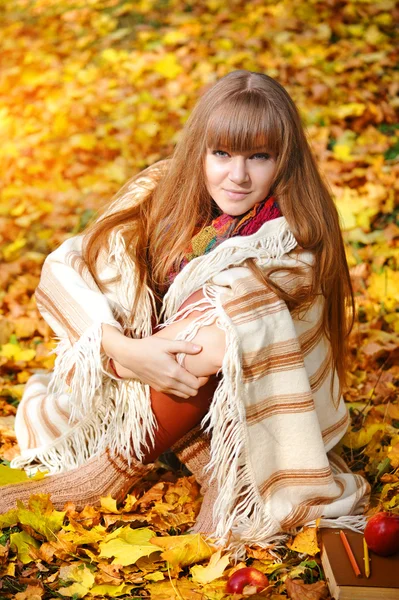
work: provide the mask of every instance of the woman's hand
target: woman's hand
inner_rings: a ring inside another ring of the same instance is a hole
[[[155,335],[140,339],[134,339],[126,337],[116,328],[107,324],[103,324],[102,346],[105,353],[113,359],[118,375],[123,378],[135,378],[149,385],[156,391],[175,395],[182,398],[186,398],[197,395],[199,388],[207,383],[210,377],[197,377],[193,375],[177,363],[176,354],[182,352],[188,354],[198,354],[203,348],[190,342],[165,339]]]
[[[119,375],[124,378],[135,378],[149,385],[156,391],[175,395],[185,399],[197,395],[199,388],[207,383],[210,377],[196,377],[179,365],[176,359],[176,354],[181,353],[190,354],[197,354],[203,349],[190,342],[164,339],[153,335],[142,339],[125,338],[117,351],[115,367]]]

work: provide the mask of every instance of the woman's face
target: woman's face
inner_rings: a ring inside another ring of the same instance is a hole
[[[206,185],[209,193],[222,212],[234,216],[242,215],[249,210],[257,203],[265,199],[269,193],[274,177],[276,169],[276,163],[274,158],[263,149],[244,153],[234,153],[229,150],[215,149],[208,149],[205,160]]]

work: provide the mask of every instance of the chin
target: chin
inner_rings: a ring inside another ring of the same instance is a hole
[[[226,204],[222,202],[219,203],[215,202],[219,209],[222,214],[227,214],[234,217],[241,216],[253,207],[253,202],[249,207],[246,203],[245,205],[239,203],[235,204],[234,203],[230,204],[230,203]]]
[[[225,213],[231,216],[240,216],[246,213],[249,209],[248,207],[237,206],[235,207],[229,207],[224,210]]]

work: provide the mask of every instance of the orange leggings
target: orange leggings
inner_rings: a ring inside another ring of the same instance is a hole
[[[150,387],[151,403],[152,409],[157,421],[157,427],[155,435],[155,443],[154,447],[146,451],[143,462],[146,464],[153,461],[175,443],[184,435],[199,423],[208,411],[214,393],[221,377],[221,374],[217,375],[211,375],[207,383],[200,388],[196,396],[184,399],[174,395],[156,391]],[[201,292],[197,291],[188,298],[181,306],[180,309],[203,296]]]

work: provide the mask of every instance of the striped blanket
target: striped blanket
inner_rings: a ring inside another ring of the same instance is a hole
[[[199,328],[215,322],[226,334],[226,347],[221,378],[209,411],[201,425],[211,434],[211,457],[208,468],[219,491],[214,508],[215,536],[242,557],[246,543],[266,546],[285,532],[290,532],[321,517],[322,526],[344,526],[362,529],[365,522],[362,512],[368,499],[369,485],[363,478],[351,472],[333,450],[346,431],[349,422],[348,413],[330,365],[330,347],[320,328],[323,300],[321,294],[305,314],[291,314],[285,302],[256,279],[245,263],[250,256],[264,269],[277,266],[285,269],[273,275],[278,284],[289,290],[309,283],[314,255],[300,250],[284,216],[266,223],[253,235],[228,239],[211,252],[191,260],[175,278],[165,297],[161,317],[165,326],[196,310],[202,311],[177,338],[192,340]],[[137,380],[119,380],[115,378],[101,347],[101,323],[113,324],[126,334],[139,337],[151,334],[154,299],[150,289],[141,297],[138,313],[128,320],[135,287],[128,276],[111,285],[106,295],[100,293],[81,256],[82,239],[81,235],[68,239],[46,259],[36,297],[39,310],[58,337],[55,366],[51,373],[35,373],[28,382],[16,417],[16,431],[22,453],[11,466],[30,468],[45,466],[52,473],[73,468],[108,446],[128,456],[133,454],[140,460],[147,435],[153,436],[156,423],[151,409],[148,386]],[[121,230],[111,238],[110,252],[103,263],[102,278],[106,279],[120,272],[134,275],[133,266],[125,251]],[[205,298],[178,311],[185,300],[197,289],[203,289]],[[292,275],[288,269],[300,265],[302,275]],[[176,357],[182,365],[186,355],[182,354]]]

